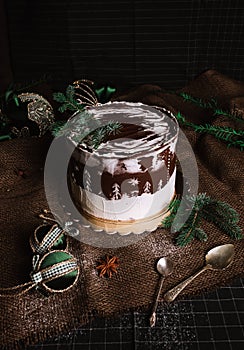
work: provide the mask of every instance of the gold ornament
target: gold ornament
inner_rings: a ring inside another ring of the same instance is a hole
[[[23,93],[19,95],[18,96],[22,102],[32,101],[28,104],[27,108],[28,110],[28,118],[33,121],[38,125],[39,129],[39,137],[43,136],[48,129],[50,125],[54,122],[54,116],[53,109],[51,105],[46,99],[39,95],[35,93]]]
[[[96,95],[92,87],[93,87],[94,83],[93,81],[84,79],[83,79],[72,82],[74,87],[75,87],[75,95],[77,102],[81,105],[91,106],[98,105],[98,100]]]

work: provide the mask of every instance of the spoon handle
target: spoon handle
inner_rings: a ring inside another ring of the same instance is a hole
[[[156,312],[159,300],[160,295],[164,280],[165,280],[165,277],[163,276],[161,276],[160,280],[160,284],[158,290],[157,296],[153,306],[152,313],[150,319],[150,326],[153,327],[155,326],[156,322]]]
[[[194,274],[186,279],[170,290],[164,294],[164,300],[168,302],[171,302],[175,300],[175,299],[182,290],[189,284],[199,275],[206,270],[212,267],[209,266],[211,265],[205,265],[202,269],[198,271]]]

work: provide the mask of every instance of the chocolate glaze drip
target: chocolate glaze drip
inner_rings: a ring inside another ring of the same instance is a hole
[[[96,151],[87,152],[81,143],[75,150],[71,158],[68,171],[70,179],[76,183],[82,188],[108,199],[118,200],[123,196],[139,196],[145,193],[154,193],[164,187],[173,173],[175,168],[175,155],[174,151],[177,134],[177,124],[173,121],[167,125],[166,121],[169,119],[169,115],[164,121],[164,114],[150,107],[139,104],[135,104],[137,109],[137,118],[142,118],[141,125],[123,122],[119,131],[116,135],[110,135]],[[112,119],[111,115],[112,111],[118,116],[126,111],[133,121],[133,105],[126,103],[115,103],[92,108],[91,109],[99,120],[103,115],[104,121]],[[146,108],[146,117],[142,119],[145,106]],[[165,132],[161,134],[156,133],[163,128]]]

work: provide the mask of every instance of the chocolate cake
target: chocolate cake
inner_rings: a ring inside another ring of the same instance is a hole
[[[96,150],[86,144],[87,137],[79,142],[69,139],[75,148],[69,163],[68,174],[69,191],[73,201],[80,212],[87,217],[98,218],[99,220],[123,222],[128,223],[153,217],[166,209],[174,195],[176,170],[175,163],[175,149],[178,133],[178,123],[172,114],[163,108],[159,109],[139,103],[117,102],[112,102],[102,105],[87,107],[87,111],[102,126],[112,121],[119,123],[120,127],[116,133],[106,137]]]

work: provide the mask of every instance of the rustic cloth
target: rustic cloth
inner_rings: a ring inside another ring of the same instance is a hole
[[[173,235],[164,229],[158,229],[133,245],[116,249],[105,249],[93,247],[70,238],[69,250],[78,260],[81,267],[81,273],[78,283],[66,292],[46,298],[34,290],[15,298],[0,297],[0,345],[9,349],[42,341],[49,337],[69,331],[87,322],[91,313],[108,317],[128,310],[149,307],[154,299],[159,277],[155,269],[155,261],[162,256],[169,256],[173,259],[175,266],[174,272],[164,283],[162,294],[188,276],[203,266],[205,253],[214,246],[226,243],[233,243],[235,247],[235,259],[231,266],[224,271],[208,271],[201,275],[181,293],[180,298],[211,290],[228,283],[235,278],[243,274],[243,240],[235,241],[212,225],[204,221],[203,226],[208,234],[208,240],[204,242],[195,241],[183,248],[175,246],[173,242]],[[51,141],[49,137],[18,139],[2,142],[0,156],[1,166],[0,170],[1,224],[0,247],[1,254],[0,265],[0,287],[10,287],[29,281],[32,254],[29,244],[29,237],[35,228],[41,223],[37,216],[47,205],[43,185],[43,170],[46,152]],[[216,140],[213,136],[197,134],[191,130],[184,129],[195,153],[199,169],[200,190],[219,200],[226,201],[240,213],[240,225],[243,226],[243,205],[244,183],[243,153],[235,148],[227,148],[223,142]],[[144,85],[119,96],[115,96],[114,100],[138,101],[152,105],[165,106],[173,112],[180,111],[192,121],[219,125],[242,127],[233,121],[221,116],[215,118],[210,112],[183,101],[181,97],[168,93],[158,86]],[[181,90],[203,99],[215,98],[222,108],[238,111],[240,115],[244,114],[244,84],[231,79],[211,70],[200,75]],[[120,261],[119,272],[110,279],[100,278],[95,271],[96,261],[106,254],[117,255]],[[18,169],[25,171],[25,177],[18,173]]]

